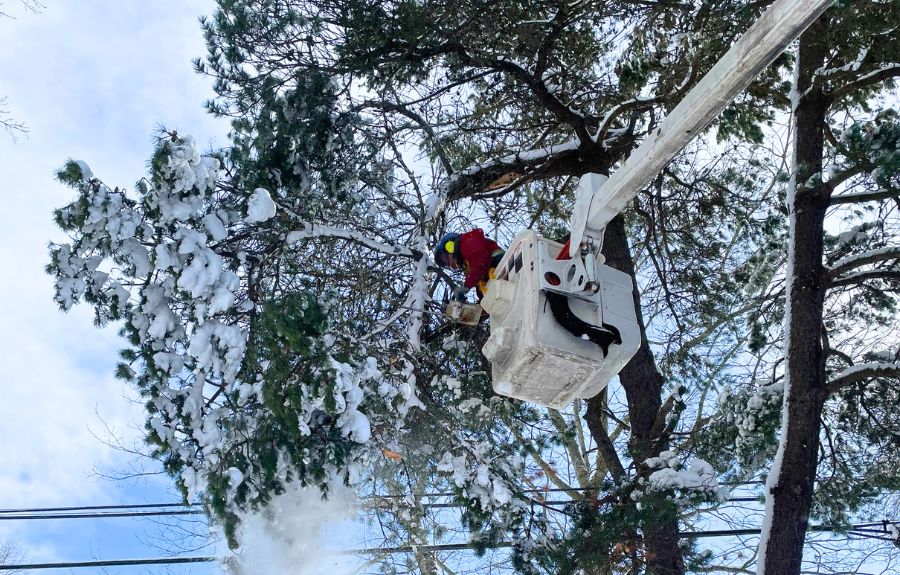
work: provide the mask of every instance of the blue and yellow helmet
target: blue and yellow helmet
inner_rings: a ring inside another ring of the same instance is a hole
[[[434,260],[439,266],[443,267],[448,266],[447,255],[450,254],[456,253],[458,240],[460,239],[460,234],[453,232],[446,232],[440,239],[433,249]]]

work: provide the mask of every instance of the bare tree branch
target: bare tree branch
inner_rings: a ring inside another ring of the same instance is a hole
[[[373,107],[388,112],[396,112],[412,120],[421,127],[433,144],[439,158],[444,169],[448,175],[452,175],[454,170],[446,154],[440,139],[434,131],[433,126],[420,115],[409,108],[403,103],[397,103],[385,101],[377,101],[371,100],[363,103],[364,107]]]
[[[830,205],[835,205],[851,203],[857,203],[881,200],[900,197],[900,190],[880,190],[882,191],[859,193],[843,194],[832,196],[830,200]]]
[[[2,97],[0,100],[0,128],[7,132],[14,142],[17,140],[17,135],[27,133],[28,129],[24,124],[13,119],[3,107],[6,103],[6,98]]]
[[[852,366],[838,373],[827,385],[827,393],[832,394],[855,383],[878,377],[900,378],[900,362],[889,363],[883,362],[870,362]]]
[[[0,564],[9,565],[20,564],[25,563],[28,558],[24,551],[15,541],[8,540],[0,543]],[[22,569],[11,569],[3,571],[5,573],[12,574],[24,572]]]
[[[293,244],[303,240],[321,237],[337,238],[351,241],[382,253],[410,258],[418,258],[422,256],[421,252],[399,244],[387,244],[368,237],[357,231],[340,228],[328,225],[318,225],[310,223],[304,223],[302,229],[290,232],[285,239],[287,244]]]
[[[834,280],[843,274],[862,266],[884,261],[900,259],[900,247],[890,247],[877,250],[868,251],[850,256],[837,261],[828,270],[829,279]]]
[[[37,13],[46,7],[40,1],[36,0],[20,0],[20,2],[25,9],[32,12]],[[14,18],[14,17],[0,10],[0,17]],[[0,7],[2,7],[3,3],[0,3]]]
[[[635,99],[626,101],[610,110],[603,119],[594,137],[595,141],[600,142],[604,141],[612,123],[618,117],[627,112],[647,109],[670,98],[671,96],[662,97]]]
[[[895,280],[900,280],[900,269],[884,269],[882,270],[873,270],[858,272],[832,281],[830,288],[835,288],[844,287],[852,285],[857,285],[873,279]]]

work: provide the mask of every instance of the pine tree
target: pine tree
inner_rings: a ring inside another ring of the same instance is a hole
[[[504,245],[524,226],[555,237],[565,231],[574,178],[588,171],[607,173],[649,132],[763,7],[733,3],[705,4],[445,2],[383,4],[344,0],[311,3],[294,0],[225,0],[204,24],[210,55],[196,69],[215,78],[218,96],[210,112],[233,118],[230,147],[201,158],[189,138],[163,133],[146,179],[132,192],[109,188],[80,162],[69,162],[59,176],[79,193],[77,200],[57,213],[58,224],[72,235],[72,244],[50,247],[59,303],[66,310],[82,299],[95,306],[98,322],[121,321],[128,345],[118,374],[136,383],[148,399],[147,439],[189,498],[201,497],[235,543],[241,514],[263,507],[291,481],[327,488],[334,479],[352,482],[360,493],[397,495],[375,511],[392,544],[440,543],[447,527],[424,504],[424,493],[452,491],[477,550],[512,541],[512,563],[519,572],[678,573],[710,565],[692,542],[680,542],[679,525],[703,503],[717,502],[716,470],[737,477],[761,472],[774,452],[778,387],[765,387],[763,408],[748,413],[759,372],[738,376],[748,361],[764,364],[780,352],[770,331],[781,312],[778,283],[786,239],[779,183],[757,151],[768,124],[788,103],[782,56],[714,125],[722,151],[699,143],[674,162],[605,233],[607,262],[636,276],[635,304],[643,316],[644,344],[620,378],[625,397],[620,409],[604,394],[560,413],[493,395],[489,367],[479,351],[487,329],[449,326],[438,316],[448,276],[429,262],[430,245],[444,230],[479,225]],[[870,130],[843,131],[839,162],[868,156]],[[438,572],[438,556],[419,550],[404,565],[385,558],[383,571]],[[892,197],[891,155],[880,154],[876,199]],[[855,260],[835,253],[835,273],[893,259],[872,254]],[[562,512],[547,505],[538,489],[565,488],[573,502]],[[674,469],[697,478],[700,490],[664,482]],[[731,384],[744,387],[723,399],[715,416],[712,395]],[[888,318],[892,298],[867,296]],[[878,425],[872,421],[859,428],[876,442]],[[889,488],[887,464],[873,487]],[[845,509],[849,500],[833,498],[827,509]],[[752,419],[761,424],[743,435],[740,425]],[[739,438],[737,462],[725,452]],[[865,405],[886,416],[889,403]],[[860,501],[875,491],[859,489]],[[698,453],[717,468],[693,459]]]
[[[801,36],[795,74],[793,119],[794,127],[794,159],[787,200],[791,216],[786,292],[784,394],[783,427],[778,452],[767,486],[767,514],[761,542],[758,573],[800,573],[805,533],[817,491],[824,504],[820,514],[841,517],[847,508],[858,507],[860,498],[873,497],[883,488],[897,488],[880,462],[885,450],[893,451],[898,445],[886,438],[863,438],[862,445],[882,452],[864,477],[855,477],[861,463],[845,451],[855,447],[833,439],[832,431],[822,425],[828,403],[867,395],[861,388],[874,384],[896,395],[900,381],[900,365],[893,356],[874,363],[865,361],[873,343],[880,341],[895,353],[897,327],[894,323],[897,260],[900,255],[889,222],[896,215],[882,209],[869,223],[881,229],[871,238],[856,226],[847,241],[826,250],[825,219],[834,200],[855,189],[864,189],[862,201],[897,196],[897,169],[896,111],[877,109],[867,130],[850,110],[872,114],[873,93],[890,86],[900,70],[897,66],[897,30],[889,23],[898,17],[896,5],[874,2],[836,6]],[[824,431],[830,455],[823,467],[830,468],[832,479],[816,484],[821,438]],[[878,407],[869,408],[865,399],[854,406],[868,411],[869,418],[879,421]],[[848,482],[849,492],[834,500],[843,482]],[[889,432],[897,423],[885,420]],[[834,133],[837,126],[843,127],[839,138]]]
[[[624,5],[608,15],[586,5],[571,9],[565,2],[536,7],[546,16],[543,25],[531,6],[526,15],[518,4],[443,3],[388,6],[342,2],[307,4],[300,2],[268,2],[250,7],[238,2],[228,4],[206,24],[208,38],[213,39],[209,61],[197,63],[198,69],[215,76],[222,99],[210,108],[218,114],[245,114],[271,97],[268,86],[293,87],[306,70],[326,70],[343,85],[346,109],[366,111],[390,129],[385,141],[413,138],[428,150],[438,170],[432,203],[442,207],[422,223],[435,238],[456,207],[481,206],[497,234],[508,239],[520,225],[528,225],[523,215],[553,210],[546,229],[560,229],[564,215],[555,205],[569,193],[571,177],[590,170],[606,172],[654,122],[654,112],[674,103],[754,17],[750,11],[732,11],[730,6],[706,7],[692,19],[686,6],[656,10]],[[666,442],[654,436],[665,380],[657,374],[646,389],[643,373],[656,371],[649,348],[644,349],[645,366],[635,372],[631,411],[644,435],[631,455],[639,463],[664,451]],[[660,545],[650,536],[650,567],[665,572],[682,572],[674,508],[667,515]],[[739,132],[766,117],[757,102],[773,79],[770,73],[741,106],[734,107],[719,126],[724,134]],[[420,353],[418,381],[434,380],[442,371],[428,373],[422,356],[441,353],[432,347],[429,353]],[[625,47],[614,50],[623,26],[635,33]],[[419,342],[434,343],[427,327]],[[603,462],[608,469],[623,467],[619,461]],[[354,78],[361,87],[356,93],[350,86]],[[623,267],[630,258],[626,251],[620,257]],[[638,98],[649,89],[657,96]],[[244,65],[258,72],[248,77]],[[531,448],[531,458],[542,451]]]
[[[290,270],[297,254],[267,240],[257,214],[242,215],[249,196],[270,197],[261,187],[253,193],[224,181],[220,158],[199,155],[192,139],[164,133],[153,157],[151,178],[138,182],[136,195],[104,184],[83,162],[69,161],[58,177],[78,192],[77,200],[55,212],[57,224],[72,235],[72,244],[52,245],[48,272],[56,277],[56,301],[64,311],[83,299],[95,308],[97,325],[118,321],[128,344],[116,374],[136,385],[147,402],[146,438],[168,473],[172,475],[189,503],[201,498],[233,544],[240,514],[264,505],[290,482],[314,485],[326,492],[334,477],[353,482],[368,465],[374,451],[369,439],[375,427],[390,437],[398,414],[391,400],[399,384],[329,326],[328,316],[336,294],[317,290],[305,274]]]

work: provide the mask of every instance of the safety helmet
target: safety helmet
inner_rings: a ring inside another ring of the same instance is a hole
[[[450,254],[456,253],[457,247],[457,243],[460,238],[460,234],[452,232],[446,232],[440,239],[433,249],[433,254],[435,262],[440,266],[444,267],[448,265],[447,255]]]

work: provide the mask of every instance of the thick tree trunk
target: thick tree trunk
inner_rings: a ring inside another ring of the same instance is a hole
[[[782,435],[777,456],[768,484],[766,520],[761,538],[758,574],[763,575],[795,575],[800,573],[804,543],[812,501],[817,464],[821,414],[826,396],[825,379],[825,361],[821,337],[824,298],[827,287],[827,280],[823,264],[823,224],[830,194],[816,175],[821,173],[824,146],[823,139],[827,106],[820,89],[810,88],[815,70],[823,65],[827,49],[827,25],[823,17],[801,36],[796,80],[799,97],[794,114],[794,193],[789,195],[789,206],[792,222],[790,234],[787,300],[785,378],[786,383]]]
[[[662,396],[665,380],[658,370],[644,331],[639,294],[635,288],[633,293],[634,303],[642,337],[641,346],[636,354],[620,373],[619,378],[626,393],[631,431],[629,443],[629,453],[635,462],[639,463],[657,455],[668,446],[652,430],[662,404]],[[677,519],[664,519],[654,524],[645,526],[643,535],[646,554],[646,574],[651,575],[683,575],[685,571],[684,563],[679,544],[679,528]],[[619,215],[612,220],[605,230],[603,251],[608,265],[634,276],[634,266],[627,241],[623,217]]]

